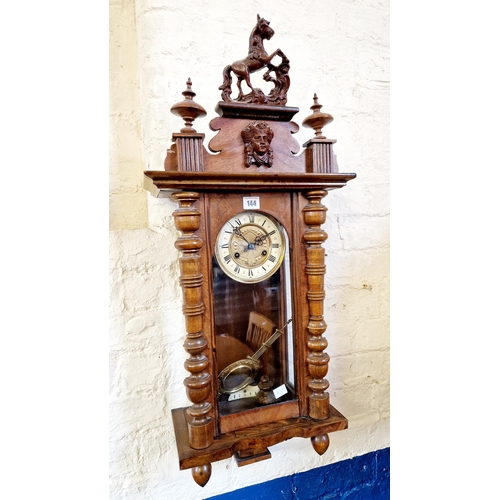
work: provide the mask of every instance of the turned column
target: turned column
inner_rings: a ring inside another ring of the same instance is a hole
[[[327,233],[319,227],[325,222],[327,209],[321,202],[328,192],[324,190],[315,190],[304,193],[309,202],[303,209],[305,223],[309,226],[304,235],[306,246],[306,254],[307,296],[309,307],[309,318],[307,329],[310,336],[307,342],[309,352],[306,358],[308,370],[311,377],[308,386],[311,392],[309,396],[309,416],[314,419],[322,420],[329,417],[329,395],[325,390],[330,386],[325,377],[328,371],[329,355],[324,351],[328,345],[327,340],[323,336],[327,326],[324,320],[324,276],[326,271],[325,260],[325,251],[321,244],[327,239]]]
[[[329,343],[323,336],[327,326],[324,320],[324,276],[326,271],[325,260],[325,251],[322,245],[327,238],[327,233],[319,227],[326,221],[326,207],[320,202],[327,194],[327,190],[315,190],[304,193],[309,202],[303,209],[304,218],[305,222],[309,227],[304,234],[304,240],[306,244],[306,254],[307,296],[309,307],[309,319],[307,327],[309,337],[307,342],[308,352],[306,359],[308,371],[311,378],[308,384],[310,391],[308,402],[309,417],[318,420],[323,420],[329,417],[330,412],[329,395],[326,391],[330,383],[325,379],[328,369],[329,355],[324,351]],[[329,438],[327,433],[310,438],[316,453],[321,455],[329,448]]]
[[[211,387],[211,376],[208,370],[209,361],[204,352],[207,347],[207,342],[203,332],[203,319],[204,307],[202,297],[202,290],[203,276],[201,272],[200,257],[199,252],[203,244],[202,239],[194,233],[199,229],[201,214],[194,205],[199,198],[199,194],[192,192],[178,192],[171,196],[179,202],[179,208],[173,212],[176,228],[182,233],[181,237],[175,241],[175,246],[181,253],[180,262],[180,284],[183,294],[183,312],[185,316],[186,332],[185,349],[190,356],[185,362],[184,366],[190,374],[184,381],[188,398],[194,404],[186,409],[186,417],[188,428],[190,446],[195,449],[204,449],[213,443],[214,430],[213,409],[208,399],[210,395]]]

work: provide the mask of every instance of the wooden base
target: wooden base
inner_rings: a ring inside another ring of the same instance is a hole
[[[185,470],[206,465],[221,460],[229,458],[237,454],[248,463],[257,462],[256,458],[268,447],[279,443],[294,437],[311,438],[317,437],[348,428],[348,420],[330,404],[330,414],[327,419],[319,421],[304,417],[291,418],[223,434],[215,438],[213,444],[206,448],[196,450],[189,446],[188,428],[185,416],[185,408],[172,409],[172,415],[176,439],[180,469]],[[261,460],[270,456],[262,456]]]

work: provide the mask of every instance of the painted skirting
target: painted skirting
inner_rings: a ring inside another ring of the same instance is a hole
[[[389,500],[390,480],[390,447],[329,465],[244,488],[224,494],[211,497],[205,500]]]

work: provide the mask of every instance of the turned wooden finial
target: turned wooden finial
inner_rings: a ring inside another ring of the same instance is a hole
[[[316,92],[313,99],[315,104],[309,109],[313,110],[313,114],[304,119],[303,126],[308,127],[314,129],[315,133],[317,139],[323,139],[327,138],[322,134],[322,128],[329,123],[333,121],[333,116],[327,113],[320,112],[322,105],[318,103],[318,98]]]
[[[196,133],[196,130],[192,126],[195,119],[201,116],[205,116],[207,114],[204,108],[198,103],[194,102],[193,97],[196,96],[195,92],[191,90],[192,83],[189,77],[186,83],[187,87],[182,93],[185,98],[184,100],[175,104],[171,108],[171,112],[175,115],[179,116],[185,121],[185,127],[181,129],[181,133]]]

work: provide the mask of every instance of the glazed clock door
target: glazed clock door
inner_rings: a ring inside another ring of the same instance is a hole
[[[216,397],[221,433],[246,427],[252,422],[278,420],[283,414],[296,416],[298,412],[294,363],[294,323],[293,319],[290,236],[291,227],[289,219],[291,199],[289,194],[283,194],[277,197],[260,193],[257,197],[259,208],[245,210],[242,195],[238,194],[217,198],[211,201],[211,208],[218,203],[218,217],[211,217],[211,239],[213,247],[212,267],[213,305],[213,324],[215,351],[215,375],[217,379],[217,392]]]

